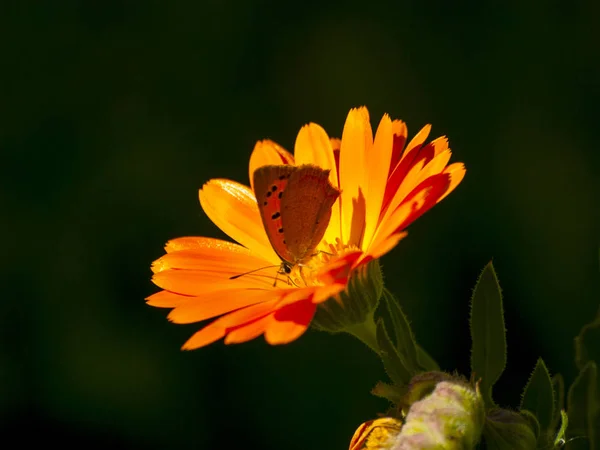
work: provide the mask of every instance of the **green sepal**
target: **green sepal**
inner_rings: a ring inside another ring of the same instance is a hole
[[[591,450],[598,450],[600,447],[598,432],[600,419],[599,415],[600,404],[596,387],[598,378],[597,367],[593,361],[589,361],[580,372],[571,386],[568,393],[567,400],[567,409],[569,417],[569,425],[566,432],[567,438],[566,449],[571,450],[588,448]],[[577,439],[583,437],[587,439]]]
[[[412,378],[408,387],[406,396],[404,398],[403,404],[408,407],[409,407],[416,402],[419,401],[434,391],[437,384],[443,381],[450,381],[456,384],[467,384],[466,382],[443,372],[435,371],[430,372],[425,372],[417,375]]]
[[[395,335],[395,346],[398,351],[405,366],[411,376],[415,375],[419,370],[419,361],[417,355],[417,345],[408,320],[401,308],[399,303],[389,291],[384,288],[382,296],[387,308],[391,320],[391,324]]]
[[[554,395],[555,403],[554,414],[552,422],[550,428],[554,431],[560,424],[564,423],[563,412],[565,408],[565,393],[564,380],[561,374],[555,374],[552,378],[552,384]]]
[[[554,415],[554,395],[551,378],[547,368],[542,359],[539,358],[533,371],[523,392],[520,407],[521,410],[527,410],[535,415],[540,425],[542,441],[544,443],[549,441],[552,422]]]
[[[396,385],[391,385],[385,382],[379,381],[371,391],[371,394],[381,398],[385,398],[395,405],[401,405],[407,390],[406,386],[400,387]]]
[[[471,301],[471,312],[470,325],[472,341],[471,363],[472,377],[476,380],[481,379],[481,393],[487,408],[493,407],[494,403],[492,399],[492,388],[504,370],[506,363],[506,333],[504,321],[501,291],[492,261],[484,268],[476,284]]]
[[[484,430],[484,437],[487,450],[536,450],[537,437],[531,424],[531,420],[537,420],[531,414],[526,417],[519,413],[504,409],[496,408],[489,411],[487,415]]]
[[[374,313],[378,306],[383,289],[383,277],[378,260],[374,260],[354,270],[345,289],[328,300],[318,304],[315,314],[311,322],[311,328],[332,333],[347,332],[354,335],[360,339],[353,331],[361,328],[372,319]],[[369,342],[362,341],[369,345]]]
[[[404,363],[400,354],[390,339],[384,324],[383,319],[379,318],[377,321],[376,330],[376,335],[379,351],[379,355],[381,358],[386,372],[394,384],[400,386],[407,385],[411,378],[411,376]]]

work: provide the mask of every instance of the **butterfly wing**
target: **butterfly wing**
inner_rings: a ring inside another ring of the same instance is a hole
[[[254,190],[263,224],[268,238],[274,250],[283,261],[293,265],[295,259],[288,249],[283,227],[282,220],[281,205],[283,193],[286,189],[290,176],[297,168],[291,165],[269,165],[261,167],[254,171],[253,176],[253,182]]]
[[[310,257],[321,240],[328,226],[331,215],[331,208],[341,192],[329,183],[329,171],[313,165],[297,166],[290,174],[281,199],[281,214],[283,234],[285,239],[287,252],[291,255],[294,264]]]

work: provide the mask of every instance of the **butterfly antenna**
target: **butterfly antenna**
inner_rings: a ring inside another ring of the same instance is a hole
[[[276,265],[269,265],[271,266],[266,266],[259,268],[243,273],[239,274],[229,277],[229,279],[233,280],[249,274],[251,274],[268,268],[279,267]]]

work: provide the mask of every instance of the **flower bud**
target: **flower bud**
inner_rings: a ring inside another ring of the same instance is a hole
[[[432,392],[421,400],[412,403],[401,431],[397,436],[390,450],[401,450],[444,449],[451,450],[474,449],[480,440],[485,419],[484,404],[478,389],[460,380],[438,382]]]

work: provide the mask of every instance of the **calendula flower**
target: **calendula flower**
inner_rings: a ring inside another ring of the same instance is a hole
[[[407,127],[403,122],[384,115],[373,137],[367,109],[363,107],[349,111],[341,139],[331,139],[320,125],[311,123],[302,128],[297,136],[293,155],[272,141],[257,142],[250,159],[249,170],[252,185],[256,170],[267,165],[315,166],[329,171],[329,182],[334,190],[341,192],[333,204],[328,225],[313,255],[294,267],[284,264],[267,236],[253,188],[227,179],[214,179],[207,182],[199,192],[201,206],[209,218],[236,243],[205,237],[183,237],[167,242],[165,255],[153,263],[153,282],[163,290],[149,297],[147,301],[151,306],[173,308],[168,317],[174,323],[191,323],[217,318],[193,335],[184,345],[183,349],[195,349],[225,337],[225,343],[240,343],[263,335],[270,344],[288,343],[302,335],[310,324],[318,305],[333,301],[340,303],[350,281],[367,273],[367,265],[391,250],[406,234],[406,227],[452,191],[464,177],[465,169],[461,162],[448,165],[451,154],[447,139],[442,137],[425,144],[431,128],[428,124],[407,144]],[[297,204],[299,218],[310,205]]]

